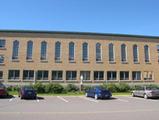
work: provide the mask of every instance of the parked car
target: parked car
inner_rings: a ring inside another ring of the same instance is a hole
[[[6,88],[4,84],[0,83],[0,97],[7,97],[8,95],[7,89]]]
[[[36,99],[37,98],[37,94],[33,87],[29,86],[23,86],[19,89],[18,96],[22,99],[28,99],[26,98],[31,99]]]
[[[132,96],[134,97],[138,96],[136,97],[144,97],[145,99],[152,98],[159,98],[159,88],[150,87],[146,86],[142,86],[144,87],[139,88],[136,90],[132,91]]]
[[[100,98],[102,99],[106,99],[104,98],[108,99],[111,98],[112,94],[109,90],[99,87],[96,87],[92,88],[88,90],[86,90],[85,96],[88,97],[92,97],[96,99],[96,100]]]

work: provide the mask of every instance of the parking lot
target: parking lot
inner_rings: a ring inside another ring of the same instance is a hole
[[[20,100],[20,98],[16,97],[12,97],[5,99],[0,99],[0,119],[3,120],[11,120],[9,119],[16,120],[62,120],[107,120],[142,120],[140,119],[149,120],[158,120],[159,118],[159,99],[147,99],[139,98],[128,96],[118,96],[108,100],[95,100],[92,98],[87,98],[84,96],[45,96],[41,97],[37,97],[39,98],[36,100]]]

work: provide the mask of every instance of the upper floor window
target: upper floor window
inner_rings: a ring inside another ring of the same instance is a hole
[[[33,42],[32,41],[28,41],[27,44],[27,54],[26,59],[32,59],[33,46]]]
[[[0,39],[0,48],[5,48],[5,42],[7,42],[3,39]]]
[[[125,44],[122,44],[121,47],[121,60],[122,62],[126,62],[127,60],[127,49]]]
[[[46,57],[47,51],[47,42],[43,41],[42,43],[41,41],[41,60],[46,60],[46,59],[47,55]]]
[[[149,49],[148,45],[145,45],[144,48],[145,60],[145,62],[150,62],[150,56]]]
[[[75,46],[73,42],[70,42],[69,45],[69,61],[74,61],[75,59]]]
[[[108,49],[109,53],[109,62],[113,62],[114,60],[114,46],[111,42],[109,45],[109,51]]]
[[[12,59],[18,59],[19,51],[19,41],[15,40],[13,43],[13,50],[12,55]]]
[[[83,61],[88,61],[88,43],[83,43],[82,48],[82,57]]]
[[[102,56],[101,45],[102,44],[98,43],[96,45],[96,59],[97,63],[98,61],[102,61]]]
[[[3,64],[4,62],[4,56],[2,55],[0,55],[0,64]]]
[[[133,45],[133,59],[134,63],[135,63],[139,62],[138,55],[139,57],[138,49],[137,45]]]
[[[61,59],[61,43],[60,42],[56,42],[55,45],[55,61],[60,61]]]
[[[159,45],[156,46],[157,50],[158,58],[158,63],[159,61]]]

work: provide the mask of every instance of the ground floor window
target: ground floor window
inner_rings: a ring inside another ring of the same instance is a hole
[[[129,80],[129,72],[127,71],[120,71],[120,80]]]
[[[153,72],[149,71],[144,71],[144,80],[153,80]]]
[[[132,74],[132,79],[135,80],[141,80],[141,72],[139,71],[133,71]]]
[[[48,80],[48,71],[44,70],[38,70],[37,73],[37,80]]]
[[[33,80],[34,78],[34,70],[24,70],[23,73],[23,80]]]
[[[3,71],[0,71],[0,80],[3,79]]]
[[[63,72],[64,71],[52,71],[52,80],[62,80]]]
[[[81,71],[80,74],[80,76],[83,76],[83,80],[90,80],[90,71]]]
[[[104,80],[104,71],[94,71],[94,80]]]
[[[107,74],[107,80],[117,80],[117,72],[115,71],[108,71]]]
[[[77,71],[66,71],[66,80],[76,80],[77,78]]]
[[[20,75],[20,70],[9,70],[8,80],[9,79],[19,79]]]

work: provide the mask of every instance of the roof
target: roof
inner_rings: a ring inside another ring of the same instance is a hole
[[[68,31],[70,32],[66,31],[68,32],[64,31],[50,31],[34,30],[2,30],[1,28],[0,33],[31,33],[35,34],[33,33],[37,34],[35,33],[42,34],[57,34],[61,35],[59,34],[68,35],[80,35],[84,36],[82,35],[98,36],[103,36],[118,37],[125,37],[140,38],[148,38],[155,39],[159,39],[159,36],[154,36],[140,35],[124,34],[107,33],[102,33],[86,32],[74,32]]]

